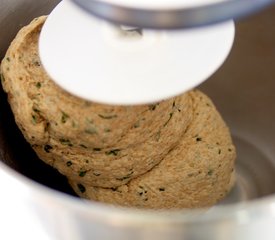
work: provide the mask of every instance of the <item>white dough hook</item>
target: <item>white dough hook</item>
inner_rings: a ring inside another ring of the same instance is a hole
[[[171,31],[144,29],[135,30],[126,26],[118,27],[104,20],[98,18],[79,8],[70,0],[63,0],[53,11],[49,16],[42,29],[39,44],[40,57],[43,65],[50,76],[58,85],[74,95],[92,101],[108,104],[122,105],[143,104],[159,101],[182,93],[191,89],[206,80],[223,64],[229,53],[233,43],[235,31],[233,20],[201,28],[187,29],[183,31]],[[193,4],[197,4],[202,0],[192,0]],[[175,0],[171,2],[178,2],[181,0]],[[183,0],[187,3],[191,0]],[[123,0],[111,0],[115,1],[125,1]],[[144,3],[149,1],[138,1]],[[160,0],[164,3],[168,1]]]

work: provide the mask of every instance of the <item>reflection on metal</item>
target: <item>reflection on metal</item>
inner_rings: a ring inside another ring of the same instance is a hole
[[[155,10],[136,8],[132,8],[113,4],[98,0],[71,0],[74,2],[80,7],[92,14],[100,18],[113,22],[113,23],[139,27],[144,28],[167,29],[190,28],[212,24],[231,19],[240,18],[260,10],[275,2],[274,0],[231,0],[208,4],[209,5],[179,9]]]

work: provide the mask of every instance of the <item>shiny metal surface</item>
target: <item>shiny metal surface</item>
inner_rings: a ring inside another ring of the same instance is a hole
[[[1,178],[0,187],[4,194],[0,198],[11,205],[0,206],[0,211],[7,209],[16,216],[13,206],[21,205],[39,221],[51,239],[121,239],[146,239],[227,240],[275,240],[275,234],[275,110],[274,106],[275,98],[274,91],[275,87],[274,74],[275,50],[274,46],[275,38],[275,9],[274,7],[237,24],[236,31],[236,40],[232,52],[223,67],[210,79],[200,87],[204,91],[211,97],[231,129],[238,152],[237,169],[237,184],[228,197],[222,202],[209,210],[166,212],[137,211],[112,207],[98,203],[84,201],[74,196],[65,179],[54,170],[39,161],[16,127],[4,93],[0,90],[0,160],[0,174]],[[2,58],[10,42],[20,27],[27,23],[33,18],[43,14],[47,14],[59,1],[31,0],[0,0],[0,58]]]
[[[169,29],[188,28],[208,25],[224,21],[231,19],[235,19],[246,16],[250,14],[259,11],[275,2],[272,0],[235,0],[225,1],[209,4],[203,6],[191,7],[179,9],[167,9],[163,10],[157,9],[132,8],[113,4],[99,0],[71,0],[74,2],[81,8],[98,17],[113,22],[113,23],[131,26],[136,26],[142,28]]]

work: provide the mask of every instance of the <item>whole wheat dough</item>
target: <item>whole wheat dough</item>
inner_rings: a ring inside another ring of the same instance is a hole
[[[210,99],[199,91],[192,91],[171,99],[150,105],[134,106],[116,106],[104,105],[85,101],[69,94],[53,83],[42,67],[38,54],[38,40],[40,31],[47,17],[43,16],[33,20],[29,25],[21,29],[9,48],[1,65],[2,85],[7,94],[17,124],[26,139],[31,145],[41,159],[55,168],[69,179],[69,182],[79,196],[93,200],[126,206],[146,208],[184,208],[203,207],[212,205],[224,197],[231,187],[236,155],[235,149],[232,143],[229,131]]]

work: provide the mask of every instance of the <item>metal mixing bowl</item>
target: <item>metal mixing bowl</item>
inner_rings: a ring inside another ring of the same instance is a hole
[[[26,209],[25,213],[34,216],[35,221],[40,223],[46,234],[52,239],[147,239],[228,240],[239,239],[260,240],[275,240],[275,96],[274,92],[275,88],[275,8],[273,7],[257,15],[238,23],[236,27],[236,40],[231,54],[221,69],[204,84],[200,88],[210,96],[213,100],[231,129],[238,153],[237,166],[237,184],[227,198],[216,206],[204,212],[200,211],[154,212],[117,208],[98,203],[85,201],[76,197],[69,187],[65,178],[39,160],[23,138],[15,123],[4,93],[0,90],[0,187],[1,191],[0,210],[9,211],[15,222],[19,207]],[[20,28],[39,15],[48,14],[59,1],[49,0],[0,0],[0,58],[3,58],[8,46]]]

